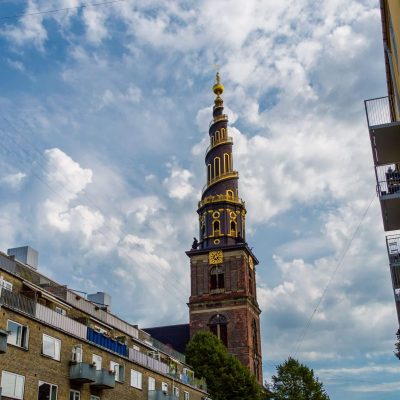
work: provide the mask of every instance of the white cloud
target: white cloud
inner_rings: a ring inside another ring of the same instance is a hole
[[[190,182],[192,177],[192,173],[188,170],[180,167],[174,163],[168,163],[167,166],[170,171],[170,175],[163,180],[163,185],[167,190],[170,198],[182,200],[194,194],[194,188]]]
[[[18,172],[16,173],[8,174],[0,178],[0,182],[7,184],[13,188],[18,188],[22,183],[24,179],[25,177],[26,179],[26,174],[22,172]]]
[[[39,50],[44,51],[44,44],[47,38],[47,32],[43,25],[43,14],[36,14],[34,15],[25,15],[18,19],[18,25],[7,25],[0,33],[5,36],[14,43],[20,46],[31,43],[33,43]],[[28,4],[25,13],[28,14],[33,14],[38,12],[39,10],[37,3],[33,0],[28,0]]]

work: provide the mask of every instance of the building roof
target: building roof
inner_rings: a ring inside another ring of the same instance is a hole
[[[186,346],[190,339],[190,328],[189,324],[179,324],[175,325],[156,327],[141,329],[148,333],[154,338],[155,338],[166,345],[171,347],[181,353],[185,353]]]

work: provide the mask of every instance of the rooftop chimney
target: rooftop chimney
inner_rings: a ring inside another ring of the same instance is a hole
[[[111,311],[111,296],[108,294],[104,292],[98,292],[96,293],[87,295],[87,299],[92,302],[99,306],[100,308],[105,307],[107,311]]]
[[[25,264],[36,270],[37,270],[38,266],[38,252],[34,249],[29,246],[25,246],[21,247],[13,248],[7,250],[7,255],[12,256],[14,256],[16,260]]]

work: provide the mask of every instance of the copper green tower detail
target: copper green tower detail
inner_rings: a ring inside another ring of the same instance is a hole
[[[210,144],[206,151],[205,160],[207,179],[198,205],[199,225],[199,241],[194,240],[191,251],[186,252],[190,259],[191,275],[191,295],[188,303],[190,312],[190,336],[201,330],[211,331],[221,339],[231,353],[250,369],[260,383],[262,383],[262,369],[260,323],[259,316],[261,311],[258,306],[256,292],[256,267],[258,261],[246,243],[245,221],[246,211],[244,201],[240,200],[238,187],[239,175],[234,169],[232,153],[233,139],[229,136],[228,118],[224,111],[222,96],[224,89],[217,72],[216,82],[212,89],[216,96],[214,102],[212,119],[209,128]]]

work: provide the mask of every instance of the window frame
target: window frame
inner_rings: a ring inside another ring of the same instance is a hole
[[[177,386],[173,386],[172,395],[175,397],[179,398],[179,396],[180,392],[178,387]]]
[[[2,389],[2,396],[10,397],[14,399],[18,399],[19,400],[24,398],[24,393],[25,377],[24,375],[20,375],[15,373],[4,370],[3,370],[1,374],[1,381],[0,381]],[[14,385],[13,394],[8,393],[4,391],[5,386],[3,382],[3,375],[10,375],[14,377],[15,381],[14,380]],[[17,383],[20,377],[21,379],[22,377],[22,392],[21,396],[17,395],[16,394]]]
[[[12,337],[9,333],[7,336],[7,344],[8,344],[28,350],[29,346],[29,327],[27,326],[10,319],[8,319],[7,322],[7,332],[12,332],[9,328],[9,324],[10,322],[16,325],[21,328],[20,340],[19,341],[21,343],[17,343],[18,342],[18,330],[17,332],[16,339],[16,344],[9,341]]]
[[[161,385],[161,389],[164,393],[168,394],[168,391],[169,387],[168,383],[164,382],[163,381]]]
[[[130,386],[140,390],[144,389],[143,388],[143,373],[139,371],[131,369],[130,384]]]
[[[82,344],[76,344],[78,345],[73,345],[72,348],[71,353],[72,351],[71,357],[71,361],[78,363],[82,363],[83,361],[83,349]],[[79,350],[77,353],[76,349],[80,349]],[[79,356],[79,357],[77,356],[78,354]]]
[[[61,361],[61,340],[59,339],[44,333],[42,335],[42,355],[49,358],[53,359],[57,361]],[[45,337],[49,338],[53,340],[54,350],[54,356],[50,354],[46,354],[44,350],[46,349],[44,347]],[[56,344],[56,343],[58,343],[58,350]]]
[[[55,400],[57,400],[58,396],[58,385],[53,384],[48,382],[39,380],[38,383],[38,400],[39,400],[39,389],[41,384],[45,384],[50,386],[50,395],[49,399],[52,399],[51,395],[53,394],[53,390],[55,387],[56,393]]]
[[[70,397],[69,395],[69,400],[79,400],[81,399],[80,395],[80,391],[74,389],[70,389],[69,393]],[[72,393],[73,397],[71,399],[71,395]],[[77,399],[76,396],[76,395],[78,395]]]
[[[190,393],[186,391],[182,392],[184,393],[184,400],[190,400]]]
[[[156,379],[154,377],[150,376],[148,376],[148,391],[155,391],[156,389]],[[152,381],[152,385],[151,385],[150,384],[150,381]],[[150,386],[153,388],[151,389],[150,390]]]
[[[94,395],[90,395],[90,400],[100,400],[100,396]]]
[[[98,355],[93,353],[92,356],[92,364],[94,363],[96,368],[96,372],[97,371],[102,369],[102,357]],[[99,365],[98,364],[96,360],[94,359],[96,358],[100,360]]]
[[[110,371],[113,371],[115,375],[115,381],[120,383],[124,382],[124,365],[111,360],[110,363]]]

